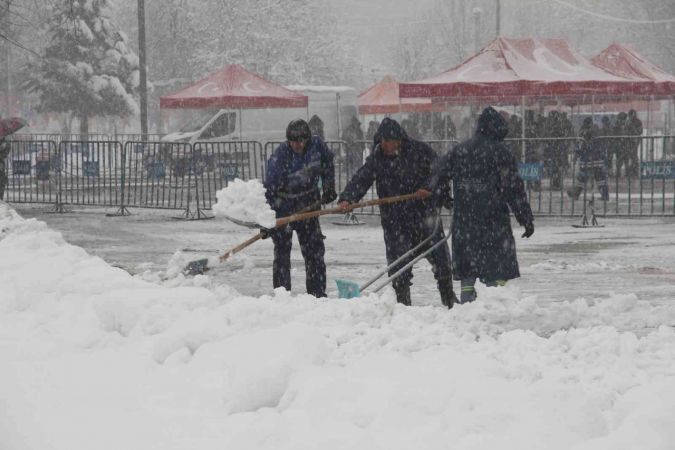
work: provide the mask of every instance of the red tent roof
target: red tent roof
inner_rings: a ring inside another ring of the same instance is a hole
[[[160,108],[205,108],[209,107],[222,108],[285,108],[306,107],[308,103],[308,97],[280,86],[246,70],[238,65],[228,65],[219,71],[212,74],[191,86],[170,95],[160,97]]]
[[[675,95],[675,76],[671,75],[649,61],[641,55],[633,48],[625,44],[613,43],[601,52],[591,60],[593,64],[613,74],[621,77],[654,82],[654,87],[653,94],[660,95]]]
[[[380,81],[359,94],[357,101],[359,114],[385,114],[403,112],[420,112],[432,110],[432,103],[430,99],[411,98],[399,99],[399,83],[390,76],[387,75]]]
[[[460,65],[434,77],[408,83],[400,83],[400,97],[468,97],[515,98],[523,96],[560,96],[615,95],[644,93],[649,88],[649,84],[639,80],[620,78],[597,67],[570,47],[565,39],[536,39],[532,38],[514,39],[501,37],[496,39],[478,53]]]

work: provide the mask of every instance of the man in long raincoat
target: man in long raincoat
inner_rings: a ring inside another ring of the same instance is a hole
[[[265,183],[267,201],[276,213],[276,217],[283,217],[308,209],[318,209],[321,203],[325,204],[336,200],[333,154],[318,136],[312,136],[309,126],[303,119],[297,119],[289,124],[286,133],[287,141],[278,146],[268,161]],[[306,269],[306,285],[307,293],[319,297],[326,297],[326,267],[324,259],[325,247],[318,217],[292,223],[285,227],[268,231],[274,241],[273,286],[291,289],[290,262],[293,230],[297,233]],[[319,186],[321,180],[321,192]]]
[[[525,229],[524,237],[530,237],[534,232],[533,216],[526,195],[523,182],[519,175],[516,160],[503,141],[508,132],[508,124],[495,109],[489,107],[484,110],[479,118],[474,136],[450,150],[440,161],[436,167],[431,185],[433,203],[439,205],[448,198],[452,181],[454,201],[452,232],[453,272],[455,279],[461,280],[460,304],[476,299],[474,284],[477,278],[491,286],[500,285],[520,275],[517,259],[515,242],[511,227],[509,210],[514,214],[516,219]]]
[[[365,195],[375,182],[378,198],[415,193],[419,194],[420,199],[380,206],[380,217],[384,235],[387,261],[390,264],[417,245],[434,232],[436,212],[429,199],[421,200],[429,195],[428,191],[433,165],[436,161],[436,154],[427,144],[409,138],[405,130],[393,119],[385,118],[380,125],[374,139],[374,151],[349,182],[339,197],[339,205],[346,209],[349,204],[357,202]],[[428,255],[427,259],[431,264],[443,304],[449,308],[453,306],[455,299],[452,284],[452,272],[448,246],[444,243]],[[413,275],[410,268],[392,282],[399,303],[411,305],[410,288]],[[442,221],[429,246],[444,238]],[[390,277],[407,262],[407,260],[389,270]]]

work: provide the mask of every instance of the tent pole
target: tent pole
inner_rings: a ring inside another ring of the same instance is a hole
[[[239,111],[239,137],[241,141],[243,136],[242,131],[243,133],[242,126],[243,122],[242,115],[242,109],[240,106]]]
[[[309,99],[306,107],[306,120],[309,121]]]
[[[526,149],[525,140],[526,132],[525,134],[526,127],[525,123],[526,119],[525,114],[525,98],[523,95],[521,98],[521,139],[522,137],[521,143],[521,147],[522,161],[525,161]]]
[[[337,121],[337,135],[336,140],[340,140],[342,133],[340,109],[340,94],[338,91],[336,94]]]

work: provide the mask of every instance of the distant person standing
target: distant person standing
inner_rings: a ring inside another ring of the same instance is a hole
[[[324,127],[324,123],[319,117],[319,116],[315,114],[310,119],[308,123],[312,135],[320,137],[322,141],[325,141]]]
[[[350,178],[363,163],[364,134],[361,128],[361,124],[356,116],[353,116],[348,126],[343,132],[342,139],[345,143],[345,160],[347,177]]]
[[[614,153],[613,150],[616,142],[611,138],[613,134],[610,118],[604,114],[601,119],[601,126],[598,133],[598,138],[606,158],[606,165],[609,175],[614,173],[613,168]]]
[[[639,173],[639,155],[638,155],[641,139],[639,138],[643,133],[643,125],[640,119],[638,118],[635,110],[631,109],[628,113],[626,127],[626,134],[629,136],[635,136],[635,138],[628,139],[626,148],[627,158],[627,172],[629,172],[631,176],[637,176]]]
[[[628,133],[627,128],[627,114],[624,112],[620,112],[617,116],[613,129],[613,135],[617,137],[614,141],[614,152],[616,156],[616,176],[621,177],[621,168],[624,167],[624,175],[629,176],[628,163],[628,142],[626,137]]]
[[[597,185],[599,191],[601,195],[601,200],[605,201],[609,201],[608,189],[606,148],[603,141],[599,138],[600,131],[590,117],[586,117],[578,134],[583,140],[575,152],[575,158],[579,166],[579,170],[576,176],[578,184],[572,189],[568,191],[568,195],[575,200],[579,199],[580,194],[585,190],[586,183],[593,179]]]
[[[0,200],[4,200],[4,192],[7,184],[8,178],[6,163],[6,159],[10,153],[11,147],[4,137],[0,141]]]
[[[379,122],[375,121],[376,120],[371,120],[368,125],[368,128],[366,132],[366,139],[368,143],[368,147],[370,150],[369,152],[371,155],[374,148],[374,144],[375,136],[379,127]]]

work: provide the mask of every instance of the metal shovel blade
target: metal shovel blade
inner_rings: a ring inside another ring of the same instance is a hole
[[[204,258],[202,259],[196,260],[189,263],[183,270],[184,275],[189,275],[193,276],[203,274],[208,270],[208,258]]]
[[[339,298],[349,299],[359,297],[360,295],[360,288],[358,284],[354,282],[346,280],[336,279],[336,283],[338,291]]]

